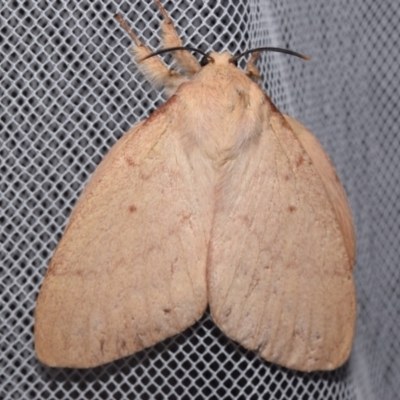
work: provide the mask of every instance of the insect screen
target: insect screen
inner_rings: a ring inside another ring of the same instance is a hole
[[[399,312],[400,308],[399,177],[399,76],[398,72],[399,8],[397,2],[292,0],[188,0],[163,2],[185,43],[201,49],[237,53],[256,46],[278,46],[295,50],[313,57],[310,63],[282,54],[263,54],[259,61],[263,86],[278,108],[301,121],[316,134],[332,158],[348,194],[355,221],[357,236],[357,263],[355,271],[358,299],[358,316],[356,336],[351,358],[344,367],[329,373],[298,373],[268,363],[223,336],[208,314],[185,332],[130,357],[94,369],[84,370],[49,368],[37,362],[33,347],[33,332],[35,300],[49,261],[79,195],[97,165],[110,148],[132,125],[145,118],[165,100],[138,72],[129,54],[131,40],[112,17],[117,12],[121,12],[143,41],[154,49],[159,48],[160,14],[151,0],[52,1],[1,1],[0,55],[0,169],[0,297],[0,399],[343,399],[396,399],[400,390]]]

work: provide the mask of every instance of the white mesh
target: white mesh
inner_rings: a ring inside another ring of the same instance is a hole
[[[186,43],[205,50],[239,52],[258,45],[271,45],[290,48],[311,56],[313,61],[306,63],[293,57],[265,53],[259,63],[265,88],[278,107],[306,124],[319,138],[331,156],[347,191],[354,215],[358,241],[356,274],[359,314],[355,343],[350,362],[334,372],[306,374],[293,372],[267,363],[225,337],[207,315],[187,331],[133,356],[91,370],[52,369],[38,363],[33,348],[33,315],[36,297],[48,263],[78,196],[96,166],[108,150],[123,133],[162,103],[163,99],[137,72],[129,56],[130,39],[112,18],[115,11],[122,13],[142,39],[154,49],[159,47],[159,12],[149,0],[114,1],[1,1],[0,47],[1,78],[0,95],[0,169],[0,223],[0,310],[1,314],[0,399],[363,399],[391,400],[399,397],[400,388],[399,312],[400,308],[399,237],[400,216],[399,129],[399,7],[397,2],[366,0],[362,2],[306,0],[225,0],[163,1]]]

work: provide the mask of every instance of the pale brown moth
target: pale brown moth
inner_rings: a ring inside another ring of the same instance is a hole
[[[78,202],[50,264],[38,298],[35,316],[35,347],[39,359],[49,366],[89,368],[129,355],[183,331],[201,317],[208,305],[215,322],[226,335],[270,362],[301,371],[330,370],[341,366],[349,356],[354,335],[356,303],[352,272],[355,258],[355,238],[351,214],[344,190],[326,153],[311,132],[294,119],[280,113],[252,78],[260,75],[254,63],[258,52],[252,54],[244,73],[234,65],[237,58],[227,53],[204,55],[202,66],[188,50],[182,48],[182,42],[160,2],[155,0],[165,19],[162,28],[165,48],[181,48],[171,53],[180,72],[172,71],[139,40],[122,19],[118,17],[135,42],[133,53],[144,74],[154,83],[163,86],[171,98],[146,120],[133,127],[110,151],[96,170]]]

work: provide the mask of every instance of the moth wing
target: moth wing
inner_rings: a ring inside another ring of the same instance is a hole
[[[86,368],[102,364],[138,351],[185,329],[202,316],[207,303],[205,268],[210,226],[207,226],[207,217],[211,222],[211,210],[207,216],[207,192],[195,178],[194,167],[182,150],[179,130],[175,130],[177,117],[177,98],[172,98],[146,121],[126,134],[111,150],[99,166],[78,202],[62,239],[52,259],[38,298],[35,319],[35,347],[39,359],[49,366]]]
[[[272,108],[269,124],[265,123],[258,141],[245,150],[227,168],[217,195],[207,270],[210,310],[216,323],[226,335],[237,341],[245,347],[256,351],[266,360],[291,368],[304,371],[333,369],[344,363],[349,354],[353,340],[356,312],[355,292],[352,274],[354,254],[354,239],[343,234],[342,226],[353,227],[349,211],[338,212],[332,200],[343,190],[338,182],[326,188],[326,174],[317,172],[309,144],[304,146],[280,113]],[[327,157],[323,151],[316,152],[321,159]],[[328,158],[324,165],[331,165]],[[343,223],[340,218],[348,219]]]
[[[326,153],[322,146],[313,134],[301,123],[290,116],[284,115],[284,117],[294,132],[311,159],[315,168],[320,176],[337,217],[340,228],[344,237],[346,249],[349,255],[351,265],[354,265],[355,260],[356,244],[354,227],[351,212],[344,189],[342,186],[334,167],[329,157]]]

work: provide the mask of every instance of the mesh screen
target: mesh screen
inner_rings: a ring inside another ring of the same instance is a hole
[[[144,0],[118,1],[15,1],[1,2],[0,46],[1,50],[0,217],[0,310],[1,314],[0,399],[287,399],[396,399],[400,390],[399,312],[400,308],[399,237],[399,101],[399,8],[396,2],[357,1],[279,0],[163,1],[186,43],[208,50],[237,52],[259,45],[287,47],[311,56],[313,61],[307,63],[284,55],[263,54],[259,63],[265,89],[279,108],[303,122],[316,134],[332,158],[348,194],[355,220],[358,242],[356,273],[359,313],[355,343],[350,361],[343,367],[330,373],[301,374],[267,363],[225,337],[207,315],[187,331],[135,355],[104,366],[88,370],[52,369],[38,363],[33,348],[33,314],[36,297],[48,263],[79,194],[102,157],[123,133],[162,103],[164,99],[138,73],[129,56],[130,40],[113,19],[114,12],[122,13],[142,39],[153,48],[158,48],[160,16],[153,2]]]

